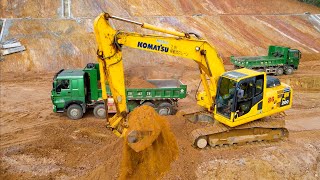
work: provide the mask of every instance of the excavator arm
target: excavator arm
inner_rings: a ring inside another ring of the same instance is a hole
[[[108,119],[108,125],[116,135],[123,136],[126,130],[127,124],[126,119],[127,113],[127,106],[125,90],[124,72],[121,47],[125,46],[142,50],[147,51],[182,57],[195,61],[198,65],[204,91],[199,101],[201,105],[205,107],[210,111],[213,109],[217,86],[217,82],[220,75],[225,72],[224,66],[222,61],[218,56],[217,52],[214,47],[210,45],[207,41],[201,39],[196,36],[194,38],[191,34],[168,30],[153,26],[149,24],[136,22],[109,15],[108,13],[103,13],[95,19],[94,26],[94,31],[98,45],[98,49],[97,53],[100,70],[102,94],[102,97],[106,103],[108,96],[106,90],[106,83],[108,82],[113,96],[117,111],[116,115],[110,119]],[[131,32],[117,31],[111,26],[109,20],[114,19],[130,23],[136,24],[144,28],[174,36],[148,35]]]

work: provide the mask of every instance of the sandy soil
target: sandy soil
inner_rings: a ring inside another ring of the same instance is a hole
[[[288,46],[299,49],[303,54],[299,70],[292,75],[280,77],[281,81],[290,84],[294,89],[294,107],[286,112],[286,125],[290,133],[289,138],[275,143],[250,144],[242,146],[214,148],[199,150],[192,147],[189,140],[189,133],[198,126],[188,122],[180,116],[168,116],[169,124],[177,140],[179,156],[163,179],[319,179],[320,173],[320,50],[319,32],[310,21],[311,16],[303,12],[319,13],[319,8],[292,0],[236,1],[232,0],[220,1],[165,0],[154,3],[145,3],[139,0],[124,1],[86,0],[72,1],[72,19],[62,18],[60,3],[47,0],[42,2],[33,0],[17,1],[4,0],[0,2],[0,18],[8,18],[3,39],[18,38],[28,51],[6,56],[0,66],[0,179],[89,179],[118,179],[120,175],[120,163],[122,156],[123,140],[118,138],[106,128],[103,120],[95,119],[92,112],[88,112],[83,119],[76,121],[69,120],[66,115],[53,113],[50,95],[53,72],[63,68],[83,68],[86,63],[95,61],[96,48],[92,26],[94,17],[104,10],[118,16],[167,28],[198,33],[216,47],[223,59],[227,70],[233,69],[227,57],[231,55],[259,55],[266,54],[268,45],[274,44]],[[134,76],[143,79],[153,79],[162,78],[179,79],[188,85],[188,97],[180,101],[179,110],[199,109],[194,98],[199,81],[198,69],[194,62],[162,55],[146,53],[124,47],[124,62],[127,76]],[[117,29],[147,33],[152,33],[132,25],[114,22]]]
[[[95,179],[119,179],[119,173],[123,142],[105,128],[105,122],[94,118],[91,111],[78,121],[71,121],[63,114],[52,113],[50,96],[51,84],[53,73],[24,73],[24,74],[12,73],[1,73],[1,82],[0,133],[1,137],[0,146],[1,162],[0,179],[27,179],[31,178],[44,179],[70,179],[82,177],[84,179],[90,175],[95,174]],[[319,68],[318,61],[307,61],[301,63],[301,69],[291,76],[281,76],[282,81],[286,81],[294,86],[294,104],[292,109],[287,111],[286,123],[290,133],[289,138],[281,142],[256,144],[250,145],[199,150],[192,147],[188,139],[190,132],[196,127],[179,116],[169,116],[169,122],[172,130],[176,136],[179,149],[179,157],[172,165],[170,170],[162,179],[232,179],[236,178],[254,179],[258,178],[275,179],[283,178],[296,179],[306,178],[311,179],[318,179],[320,175],[320,122],[320,104],[319,100],[320,96],[318,79],[320,75],[314,71],[310,72],[310,68]],[[164,69],[151,68],[147,71],[135,71],[137,76],[154,78],[159,73],[168,78],[172,78],[177,76],[189,85],[189,97],[180,101],[180,109],[188,108],[192,105],[196,106],[193,98],[198,82],[197,67],[185,67],[181,73],[173,63],[163,63]],[[226,67],[231,70],[231,65]]]

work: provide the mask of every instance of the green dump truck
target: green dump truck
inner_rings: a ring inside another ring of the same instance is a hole
[[[273,74],[278,76],[283,74],[287,74],[288,75],[293,73],[293,71],[298,69],[299,62],[301,57],[301,53],[299,50],[295,49],[290,49],[289,47],[275,46],[269,46],[268,55],[269,56],[254,56],[248,57],[250,56],[239,57],[231,56],[230,60],[233,65],[234,63],[235,68],[243,68],[243,67],[251,69],[255,69],[260,71],[264,71],[269,74]]]
[[[53,105],[53,112],[62,113],[66,112],[70,119],[78,119],[82,118],[83,114],[87,112],[88,109],[93,108],[94,115],[98,118],[105,118],[105,107],[102,98],[102,91],[99,87],[100,82],[99,69],[99,64],[89,63],[84,69],[72,70],[65,70],[63,69],[56,73],[53,79],[53,87],[51,93],[51,98]],[[178,80],[168,79],[170,80],[159,79],[157,80],[148,80],[149,83],[153,84],[156,88],[130,88],[126,89],[128,109],[130,112],[136,107],[142,105],[148,105],[154,107],[157,112],[161,115],[169,115],[174,113],[178,100],[186,97],[187,91],[187,86],[182,83]],[[114,103],[110,90],[107,85],[107,91],[110,96],[108,99],[108,113],[115,113],[116,111]]]

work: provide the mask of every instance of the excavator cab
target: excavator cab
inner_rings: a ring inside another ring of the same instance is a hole
[[[289,109],[292,104],[292,89],[288,86],[279,82],[277,85],[273,86],[269,85],[270,78],[265,75],[265,73],[243,68],[225,73],[219,78],[215,106],[214,119],[231,127],[233,127],[256,120],[269,115]]]
[[[244,69],[233,71],[224,73],[220,78],[218,82],[218,86],[216,98],[216,114],[215,119],[228,125],[238,124],[236,122],[240,119],[246,119],[249,117],[257,115],[260,110],[262,110],[263,91],[265,82],[265,77],[264,73],[258,72],[252,70]]]

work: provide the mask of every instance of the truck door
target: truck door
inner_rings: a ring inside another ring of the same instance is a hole
[[[287,64],[294,67],[294,69],[297,69],[299,64],[299,61],[301,57],[301,52],[298,50],[289,50],[289,57],[288,62]]]
[[[74,79],[70,82],[72,82],[72,87],[71,85],[72,89],[72,93],[71,93],[74,98],[72,99],[79,97],[80,93],[79,95],[78,81],[77,79]]]
[[[85,97],[86,99],[85,88],[84,80],[85,79],[81,78],[76,79],[72,79],[71,82],[71,97],[73,101],[81,102],[81,104],[86,102],[86,101]]]

